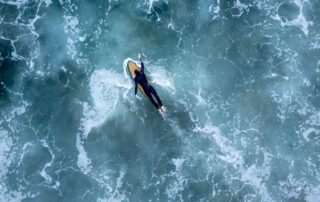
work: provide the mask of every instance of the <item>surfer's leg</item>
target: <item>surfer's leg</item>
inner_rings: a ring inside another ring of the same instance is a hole
[[[151,85],[150,87],[150,91],[156,98],[156,99],[160,106],[162,106],[162,103],[158,95],[157,94],[157,93],[153,87]]]
[[[158,109],[159,109],[159,105],[156,103],[152,96],[150,92],[150,89],[146,89],[145,92],[145,93],[154,106]]]

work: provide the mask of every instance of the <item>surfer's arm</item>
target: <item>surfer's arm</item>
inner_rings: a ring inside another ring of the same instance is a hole
[[[137,84],[139,83],[135,82],[135,94],[136,98],[140,99],[140,98],[137,94]]]
[[[135,80],[135,94],[137,97],[137,82]]]
[[[141,58],[140,57],[141,67],[141,72],[144,73],[144,64]]]

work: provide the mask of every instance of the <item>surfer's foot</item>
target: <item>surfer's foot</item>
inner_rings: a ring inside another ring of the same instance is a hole
[[[166,108],[163,106],[161,106],[162,111],[165,112],[166,112]]]
[[[161,109],[160,107],[158,110],[160,113],[160,114],[164,114],[163,113]]]

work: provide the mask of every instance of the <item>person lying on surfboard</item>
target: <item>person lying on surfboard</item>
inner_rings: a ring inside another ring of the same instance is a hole
[[[136,76],[134,77],[135,87],[135,95],[138,99],[139,97],[137,94],[137,87],[139,83],[142,87],[145,93],[152,103],[159,111],[160,113],[165,112],[165,109],[160,99],[155,90],[150,84],[147,80],[145,75],[144,72],[144,63],[143,63],[141,58],[141,54],[139,52],[138,57],[141,63],[141,69],[140,71],[136,69],[134,72]],[[152,95],[156,98],[157,102],[154,99]]]

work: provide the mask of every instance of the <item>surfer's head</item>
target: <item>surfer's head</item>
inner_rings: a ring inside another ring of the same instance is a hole
[[[140,71],[136,69],[134,72],[136,76],[139,76],[140,72]]]

